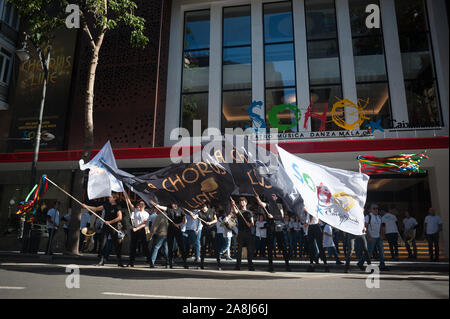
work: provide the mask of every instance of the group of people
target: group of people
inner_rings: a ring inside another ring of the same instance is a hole
[[[298,243],[300,256],[308,256],[310,264],[307,271],[313,271],[321,259],[324,264],[325,271],[329,271],[327,258],[334,258],[337,264],[343,264],[338,255],[339,240],[343,241],[346,273],[350,270],[350,261],[354,250],[356,250],[359,268],[364,270],[364,263],[371,264],[375,253],[379,259],[380,270],[386,270],[383,243],[384,237],[388,241],[392,257],[398,258],[398,246],[399,228],[403,229],[403,237],[410,258],[417,258],[417,249],[415,241],[418,223],[408,212],[404,212],[403,227],[399,227],[397,216],[386,211],[381,217],[378,205],[372,204],[365,218],[364,235],[358,236],[337,230],[304,211],[301,216],[289,216],[274,193],[271,200],[264,202],[256,195],[257,207],[253,206],[249,209],[247,197],[239,197],[238,203],[231,199],[228,211],[222,207],[210,207],[205,201],[199,209],[191,211],[180,207],[175,203],[165,206],[150,201],[154,207],[148,212],[144,201],[140,200],[134,205],[124,192],[127,207],[131,208],[129,233],[130,237],[130,249],[128,266],[133,268],[136,257],[136,249],[139,242],[151,268],[154,268],[158,254],[164,258],[163,266],[173,268],[174,258],[179,252],[184,268],[188,268],[187,258],[192,245],[195,266],[203,269],[206,252],[211,256],[215,256],[218,270],[222,267],[221,260],[225,259],[231,260],[231,245],[234,238],[237,248],[235,269],[239,270],[241,266],[243,246],[247,249],[248,270],[253,271],[255,253],[264,257],[267,250],[268,270],[274,272],[273,261],[276,242],[283,255],[286,270],[291,271],[289,261]],[[123,212],[118,203],[119,197],[114,193],[106,202],[98,206],[84,206],[84,208],[97,212],[101,212],[105,222],[97,226],[99,265],[103,265],[108,254],[105,249],[108,238],[115,250],[119,266],[124,267],[121,256],[122,239],[113,228],[117,229],[123,218]],[[431,207],[425,220],[424,231],[430,246],[430,258],[434,261],[439,261],[439,234],[442,229],[442,222],[435,212]]]

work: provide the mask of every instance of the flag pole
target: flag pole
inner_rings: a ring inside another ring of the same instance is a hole
[[[261,206],[264,210],[269,218],[271,218],[268,216],[272,216],[273,219],[273,215],[271,215],[268,211],[265,206]],[[259,197],[259,196],[253,187],[252,185],[253,193],[254,191],[255,195]]]
[[[46,176],[45,175],[45,179],[52,184],[57,188],[60,190],[75,201],[82,206],[85,205],[82,203],[70,194],[60,187]],[[111,225],[110,224],[106,224],[106,221],[92,210],[88,208],[86,208],[87,210],[93,214],[111,228],[118,233],[120,233],[120,231],[115,228]]]
[[[206,224],[207,222],[198,216],[197,217],[197,218]],[[184,210],[191,214],[193,213],[185,208],[183,208]]]
[[[155,208],[165,217],[171,222],[173,223],[173,225],[177,227],[173,220],[168,217],[164,212],[155,205],[154,204],[150,202],[151,205]]]
[[[240,211],[238,207],[234,204],[233,205],[237,210],[243,219],[246,223],[247,225],[248,223],[247,221]],[[232,200],[232,204],[234,200],[233,200],[231,196],[230,195],[230,199]]]

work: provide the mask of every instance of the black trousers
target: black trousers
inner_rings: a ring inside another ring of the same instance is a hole
[[[52,253],[52,246],[53,240],[56,230],[54,229],[48,229],[49,237],[46,250],[46,254],[48,254]]]
[[[385,235],[388,241],[391,255],[392,258],[394,258],[399,255],[398,248],[398,233],[389,233]]]
[[[135,232],[131,230],[130,232],[131,236],[130,241],[130,255],[129,260],[131,264],[135,261],[137,244],[139,240],[141,242],[143,246],[143,250],[148,261],[149,258],[148,243],[146,239],[145,227],[141,229]]]
[[[201,263],[203,264],[206,253],[206,250],[207,246],[209,251],[211,255],[212,256],[216,255],[216,259],[218,259],[217,252],[218,254],[217,249],[215,249],[215,237],[216,233],[215,230],[207,227],[203,227],[201,234],[200,242],[201,248]],[[215,250],[215,251],[213,255],[213,250]]]
[[[364,255],[368,265],[372,264],[371,263],[371,259],[368,250],[367,241],[365,235],[360,235],[360,236],[347,233],[346,236],[347,244],[346,255],[346,263],[345,265],[347,269],[350,265],[350,261],[353,251],[355,247],[355,241],[358,242],[358,243],[362,250],[363,254]]]
[[[118,263],[122,262],[121,254],[122,242],[119,243],[118,233],[110,228],[110,227],[105,225],[101,234],[100,235],[99,241],[100,245],[99,255],[103,258],[105,257],[104,254],[105,247],[107,242],[108,236],[109,235],[111,236],[112,244],[114,248],[117,257]]]
[[[180,229],[175,227],[171,225],[169,225],[167,235],[168,248],[168,252],[169,256],[168,257],[169,265],[172,265],[173,257],[173,248],[174,240],[176,240],[178,246],[181,251],[183,262],[184,263],[186,263],[186,258],[187,254],[185,249],[185,245],[184,245],[182,233]]]
[[[434,254],[436,258],[439,258],[439,232],[437,232],[433,234],[428,234],[427,233],[426,238],[428,242],[429,249],[429,253],[430,259],[433,259],[433,244],[435,249],[435,254]]]
[[[268,250],[268,257],[269,265],[273,265],[273,252],[274,238],[276,238],[276,240],[279,246],[278,248],[282,250],[283,255],[286,265],[289,265],[289,255],[287,249],[287,244],[286,246],[284,235],[282,231],[276,231],[272,228],[268,228],[267,230]]]
[[[247,254],[248,266],[253,267],[254,242],[254,241],[253,237],[250,231],[239,231],[238,233],[237,240],[238,244],[237,265],[235,266],[240,267],[242,258],[242,247],[247,247]]]
[[[319,224],[308,225],[308,238],[309,254],[310,264],[313,264],[315,259],[317,263],[319,257],[323,260],[324,264],[327,264],[327,261],[326,256],[324,252],[323,245],[323,234],[322,229],[321,229]],[[319,256],[314,256],[314,241],[316,241],[319,251]]]

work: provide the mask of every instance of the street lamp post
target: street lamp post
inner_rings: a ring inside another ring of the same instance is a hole
[[[43,116],[45,101],[47,83],[48,77],[48,73],[50,58],[50,46],[45,53],[41,48],[38,47],[37,50],[40,62],[44,73],[43,82],[42,93],[39,114],[38,123],[34,145],[33,159],[32,161],[30,183],[30,189],[34,186],[36,177],[36,170],[41,138],[41,131]],[[27,49],[27,36],[26,34],[22,49],[16,50],[16,54],[21,61],[21,62],[25,62],[31,58],[31,55]]]

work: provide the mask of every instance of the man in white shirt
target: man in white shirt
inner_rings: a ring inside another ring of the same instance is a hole
[[[370,212],[365,218],[365,226],[367,230],[368,246],[369,255],[372,255],[374,248],[377,247],[379,252],[380,270],[389,270],[385,265],[384,255],[383,242],[382,238],[384,237],[384,228],[385,228],[379,215],[379,210],[378,205],[372,204],[369,211]],[[358,265],[361,268],[366,258],[364,254],[358,263]]]
[[[399,253],[398,250],[398,221],[396,216],[389,212],[386,212],[382,217],[382,224],[384,224],[385,230],[386,238],[388,241],[391,255],[392,259],[398,258]]]
[[[59,205],[59,201],[55,201],[53,207],[54,208],[49,209],[47,213],[47,221],[46,225],[49,233],[49,238],[46,250],[46,255],[51,255],[53,254],[52,249],[52,244],[55,232],[56,232],[59,226],[59,210],[58,212]]]
[[[325,251],[325,248],[328,252],[328,258],[332,258],[333,257],[335,258],[336,264],[342,264],[342,262],[340,261],[336,251],[335,245],[333,239],[333,229],[329,224],[325,224],[325,226],[323,232],[323,247]]]
[[[436,216],[435,213],[434,208],[429,208],[428,214],[425,219],[425,223],[424,228],[425,232],[425,236],[428,242],[429,248],[430,261],[439,262],[439,234],[442,230],[442,221],[439,216]],[[435,257],[433,260],[433,244],[435,249]]]
[[[418,223],[416,219],[410,215],[408,211],[405,211],[404,214],[403,224],[404,228],[403,237],[405,241],[405,245],[408,252],[408,258],[411,258],[416,259],[417,257],[417,252],[416,239],[415,241],[416,235],[416,229],[418,225]],[[410,245],[414,246],[413,247],[414,254],[412,254]]]
[[[136,207],[132,204],[126,192],[123,192],[125,196],[125,200],[127,201],[131,211],[130,219],[131,223],[130,251],[128,267],[134,267],[134,265],[136,254],[136,250],[138,241],[142,241],[141,242],[143,246],[143,251],[145,255],[148,263],[150,260],[147,238],[146,239],[145,227],[149,218],[149,213],[145,210],[146,206],[143,200],[138,201]]]

